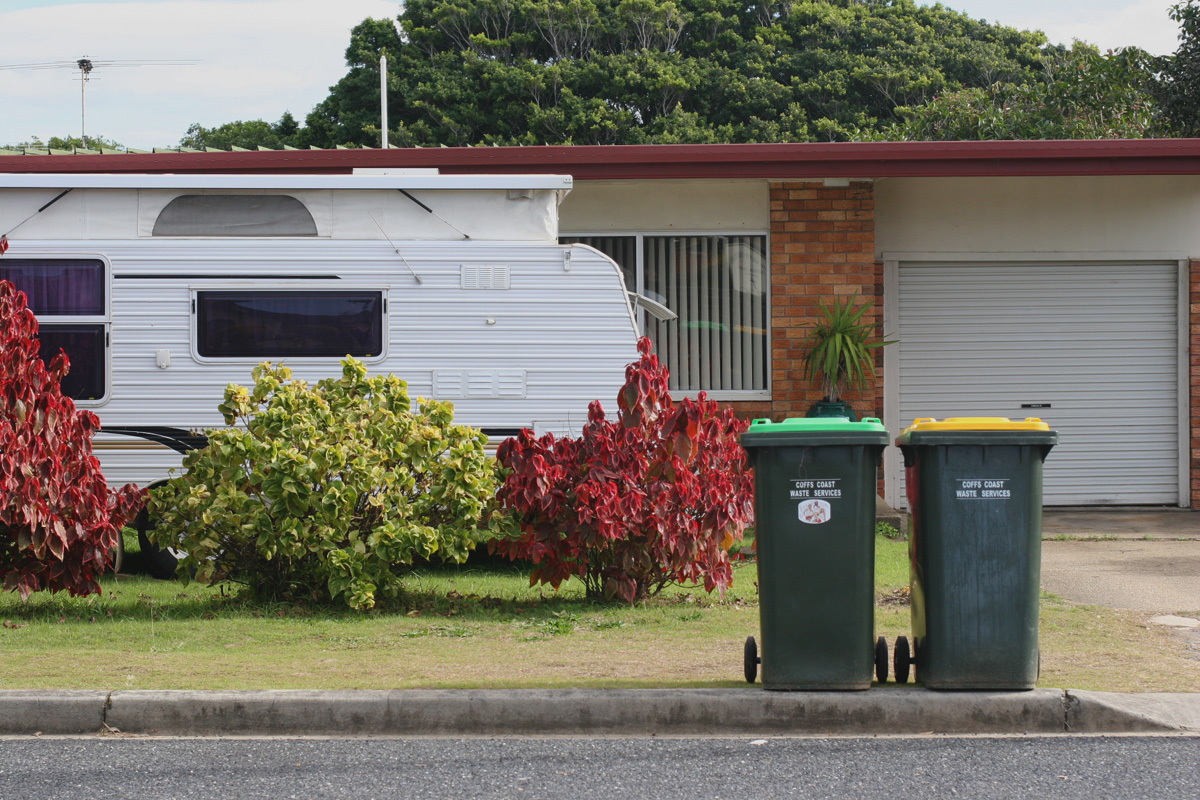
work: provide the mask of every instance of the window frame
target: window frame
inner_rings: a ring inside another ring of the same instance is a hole
[[[645,247],[647,238],[670,237],[680,239],[695,237],[762,237],[764,244],[763,260],[765,269],[764,280],[765,365],[764,370],[765,387],[761,389],[735,390],[713,390],[707,389],[685,390],[672,390],[677,396],[695,398],[703,390],[710,399],[726,402],[772,400],[772,349],[771,282],[772,268],[770,231],[765,229],[739,229],[732,230],[694,229],[650,229],[640,230],[616,229],[605,230],[585,229],[559,230],[558,240],[591,237],[634,237],[636,262],[635,271],[637,287],[625,287],[629,292],[642,293],[645,288]],[[639,308],[636,312],[639,335],[645,335],[646,323],[646,312]]]
[[[110,260],[104,254],[90,252],[36,251],[29,251],[9,260],[32,261],[99,261],[102,265],[103,314],[85,315],[37,315],[39,329],[59,325],[99,325],[103,338],[102,384],[103,391],[100,397],[89,399],[72,399],[77,407],[89,409],[103,406],[111,400],[112,392],[112,268]],[[50,359],[42,359],[48,364]]]
[[[366,364],[380,363],[388,358],[390,347],[390,284],[347,283],[335,280],[331,281],[285,281],[266,284],[262,281],[226,281],[189,285],[189,320],[190,354],[196,362],[206,364],[249,364],[256,365],[268,360],[278,363],[299,363],[332,364],[340,363],[346,356],[287,356],[281,357],[259,356],[204,356],[199,353],[199,293],[207,292],[242,291],[263,293],[360,291],[365,292],[378,292],[381,296],[381,352],[374,357],[353,356]]]

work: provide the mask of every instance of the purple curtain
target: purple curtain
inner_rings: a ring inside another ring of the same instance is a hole
[[[83,259],[64,260],[54,259],[16,259],[4,258],[0,263],[0,279],[8,280],[27,295],[29,307],[38,316],[103,316],[105,312],[104,264],[99,260]]]

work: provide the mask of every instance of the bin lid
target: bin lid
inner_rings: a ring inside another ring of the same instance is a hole
[[[940,420],[929,418],[919,418],[901,432],[896,441],[896,445],[991,444],[1025,444],[1054,446],[1058,441],[1058,434],[1050,429],[1049,424],[1038,418],[1027,418],[1023,420],[1014,420],[1004,417],[956,417]]]
[[[801,418],[789,418],[779,422],[763,419],[754,420],[741,438],[743,447],[831,444],[876,444],[887,446],[888,436],[886,429],[878,418],[865,418],[856,422],[844,417],[805,417]]]
[[[929,418],[919,418],[901,432],[901,435],[919,431],[1050,431],[1049,424],[1038,418],[1030,418],[1015,421],[1005,417],[956,417],[940,420]]]

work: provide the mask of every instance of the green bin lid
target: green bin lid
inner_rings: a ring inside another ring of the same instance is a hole
[[[741,442],[744,447],[786,445],[829,444],[888,444],[888,433],[879,418],[866,418],[859,421],[851,421],[845,417],[807,417],[786,419],[781,422],[773,422],[768,419],[755,419],[742,435]]]

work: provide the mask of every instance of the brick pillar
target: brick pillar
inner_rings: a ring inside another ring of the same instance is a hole
[[[1200,258],[1190,261],[1189,280],[1189,347],[1190,427],[1190,492],[1189,505],[1194,510],[1200,508]]]
[[[873,185],[865,182],[843,187],[826,187],[823,182],[770,184],[771,219],[771,357],[772,399],[768,402],[732,403],[739,416],[778,419],[804,415],[811,404],[822,398],[818,387],[812,386],[803,374],[803,339],[817,318],[816,301],[856,294],[865,299],[875,299],[876,304],[864,319],[882,320],[882,265],[875,260],[874,208]],[[856,391],[846,397],[861,416],[881,416],[882,407],[882,369],[877,365],[877,380],[861,393]]]

